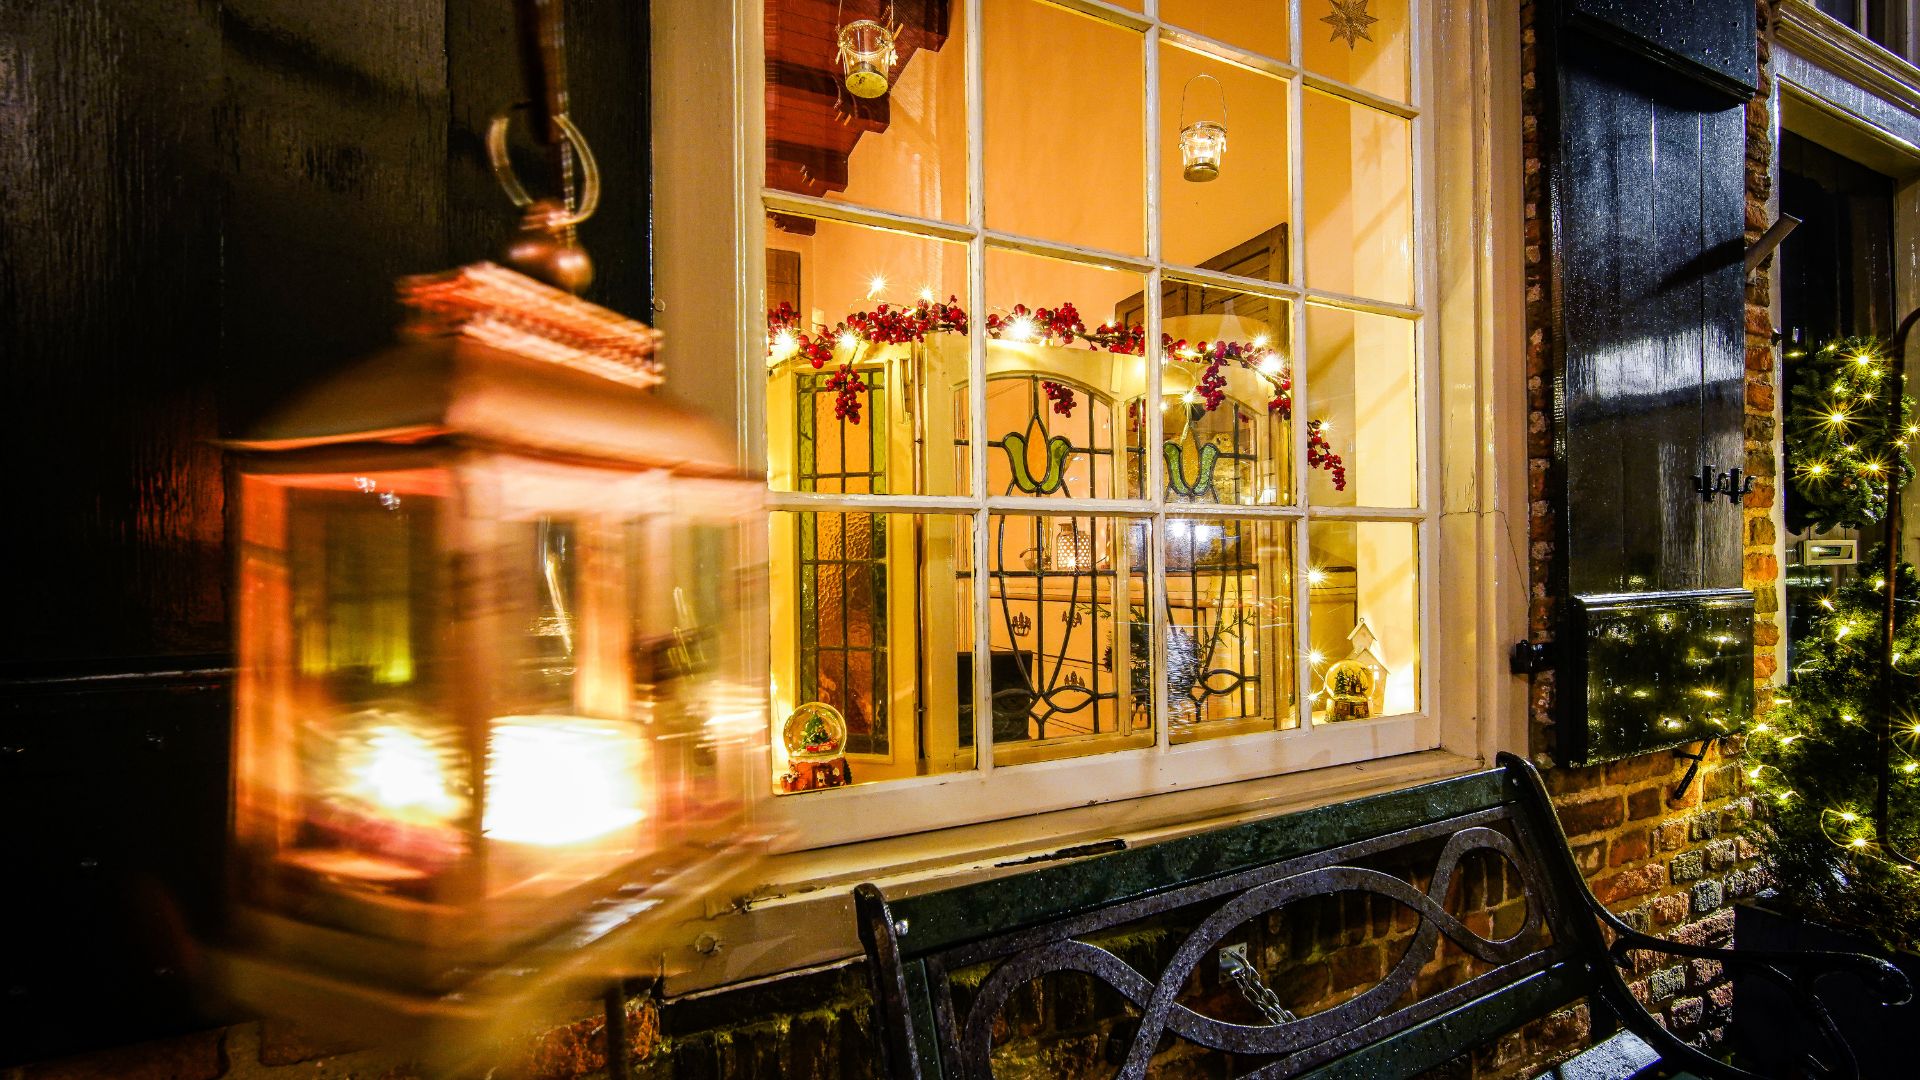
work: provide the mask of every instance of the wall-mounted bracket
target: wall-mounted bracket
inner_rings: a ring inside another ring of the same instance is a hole
[[[1509,653],[1509,666],[1511,674],[1526,676],[1546,671],[1552,667],[1551,643],[1524,641],[1513,644]]]
[[[1745,273],[1750,276],[1779,246],[1790,233],[1801,223],[1801,219],[1793,215],[1783,213],[1776,220],[1745,252]]]

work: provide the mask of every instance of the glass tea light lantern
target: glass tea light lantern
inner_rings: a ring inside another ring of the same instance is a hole
[[[1180,120],[1179,146],[1185,180],[1198,183],[1212,181],[1220,175],[1226,145],[1226,105],[1223,86],[1213,76],[1204,73],[1193,76],[1183,87]],[[1213,82],[1220,94],[1221,120],[1202,120],[1186,123],[1186,97],[1194,82],[1202,79]]]
[[[239,511],[231,942],[227,989],[246,1006],[364,1035],[400,1020],[416,1036],[422,1020],[491,1025],[535,997],[659,967],[663,933],[756,864],[751,814],[765,766],[765,683],[740,650],[758,593],[746,576],[762,557],[761,483],[738,472],[724,438],[651,392],[660,378],[655,331],[517,273],[485,263],[401,284],[411,321],[402,341],[299,399],[235,449]]]
[[[865,19],[860,19],[841,25],[837,37],[837,56],[844,73],[844,82],[849,92],[859,98],[872,99],[882,97],[889,91],[893,69],[898,64],[897,30],[889,28],[893,22],[890,8],[886,23]]]

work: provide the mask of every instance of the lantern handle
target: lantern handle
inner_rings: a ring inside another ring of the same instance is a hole
[[[1201,79],[1212,81],[1218,90],[1221,115],[1221,125],[1226,127],[1228,120],[1228,111],[1223,84],[1213,75],[1202,72],[1189,78],[1183,86],[1179,118],[1179,128],[1184,129],[1187,125],[1185,117],[1187,96],[1192,84]]]
[[[566,113],[552,115],[552,122],[578,157],[582,176],[582,184],[577,204],[573,202],[571,192],[562,193],[563,200],[569,203],[567,217],[553,224],[559,228],[570,228],[587,220],[597,209],[601,193],[600,176],[596,161],[583,135]],[[493,174],[515,206],[523,208],[531,204],[533,199],[514,173],[507,148],[507,136],[512,114],[511,108],[492,117],[486,137],[486,145]],[[524,103],[513,108],[525,108]]]
[[[844,0],[836,0],[836,15],[834,26],[836,35],[843,25],[844,11]],[[891,30],[895,27],[895,6],[893,0],[889,0],[886,17],[883,25]]]

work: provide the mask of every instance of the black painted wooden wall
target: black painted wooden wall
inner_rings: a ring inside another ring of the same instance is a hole
[[[1556,68],[1549,122],[1557,365],[1556,476],[1562,490],[1556,586],[1567,618],[1559,634],[1561,756],[1570,761],[1598,760],[1712,734],[1704,712],[1680,694],[1700,691],[1700,665],[1687,665],[1686,632],[1718,639],[1741,605],[1743,513],[1738,497],[1703,500],[1693,482],[1705,467],[1717,479],[1743,463],[1744,345],[1745,104],[1756,79],[1752,0],[1564,0],[1546,27]],[[1713,656],[1711,673],[1737,694],[1751,682],[1751,644]],[[1711,597],[1714,613],[1687,630],[1687,613]]]
[[[480,135],[493,112],[523,97],[509,0],[0,0],[0,438],[5,444],[5,615],[0,632],[0,1065],[199,1023],[188,998],[189,931],[205,925],[215,901],[226,805],[227,687],[226,509],[217,437],[242,430],[274,399],[389,335],[391,278],[488,256],[514,220],[486,167]],[[574,112],[604,169],[608,199],[582,232],[600,270],[592,298],[643,318],[650,312],[646,4],[571,0],[568,5]]]

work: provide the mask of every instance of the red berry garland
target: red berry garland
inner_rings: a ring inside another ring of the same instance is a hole
[[[1329,472],[1335,490],[1344,491],[1346,484],[1346,473],[1341,456],[1334,452],[1330,443],[1323,434],[1324,420],[1310,420],[1307,426],[1308,445],[1307,460],[1309,467],[1323,468]]]
[[[1071,417],[1075,401],[1073,390],[1062,384],[1048,380],[1040,380],[1040,388],[1051,403],[1052,411],[1062,416]]]
[[[831,342],[849,338],[857,345],[825,385],[836,393],[835,416],[857,425],[862,413],[862,396],[869,388],[854,367],[853,356],[861,345],[920,343],[932,332],[967,333],[967,315],[953,295],[943,304],[923,299],[910,308],[880,303],[871,312],[855,312],[832,328],[819,327],[814,335],[802,331],[798,311],[787,301],[768,313],[769,356],[777,361],[802,356],[817,370],[833,357]],[[1065,347],[1083,340],[1090,349],[1137,356],[1145,355],[1145,327],[1103,323],[1091,332],[1071,301],[1054,308],[1030,309],[1018,303],[1005,316],[991,312],[984,321],[988,336]],[[1221,341],[1193,343],[1162,333],[1161,352],[1186,362],[1205,362],[1193,392],[1207,412],[1215,411],[1226,401],[1226,365],[1233,362],[1261,376],[1274,390],[1267,409],[1284,420],[1292,420],[1291,371],[1283,366],[1268,371],[1275,354],[1263,346]],[[1307,465],[1328,471],[1336,490],[1346,489],[1345,464],[1322,433],[1323,421],[1309,421]],[[1041,379],[1040,386],[1054,414],[1071,417],[1076,404],[1075,391],[1061,383]]]

